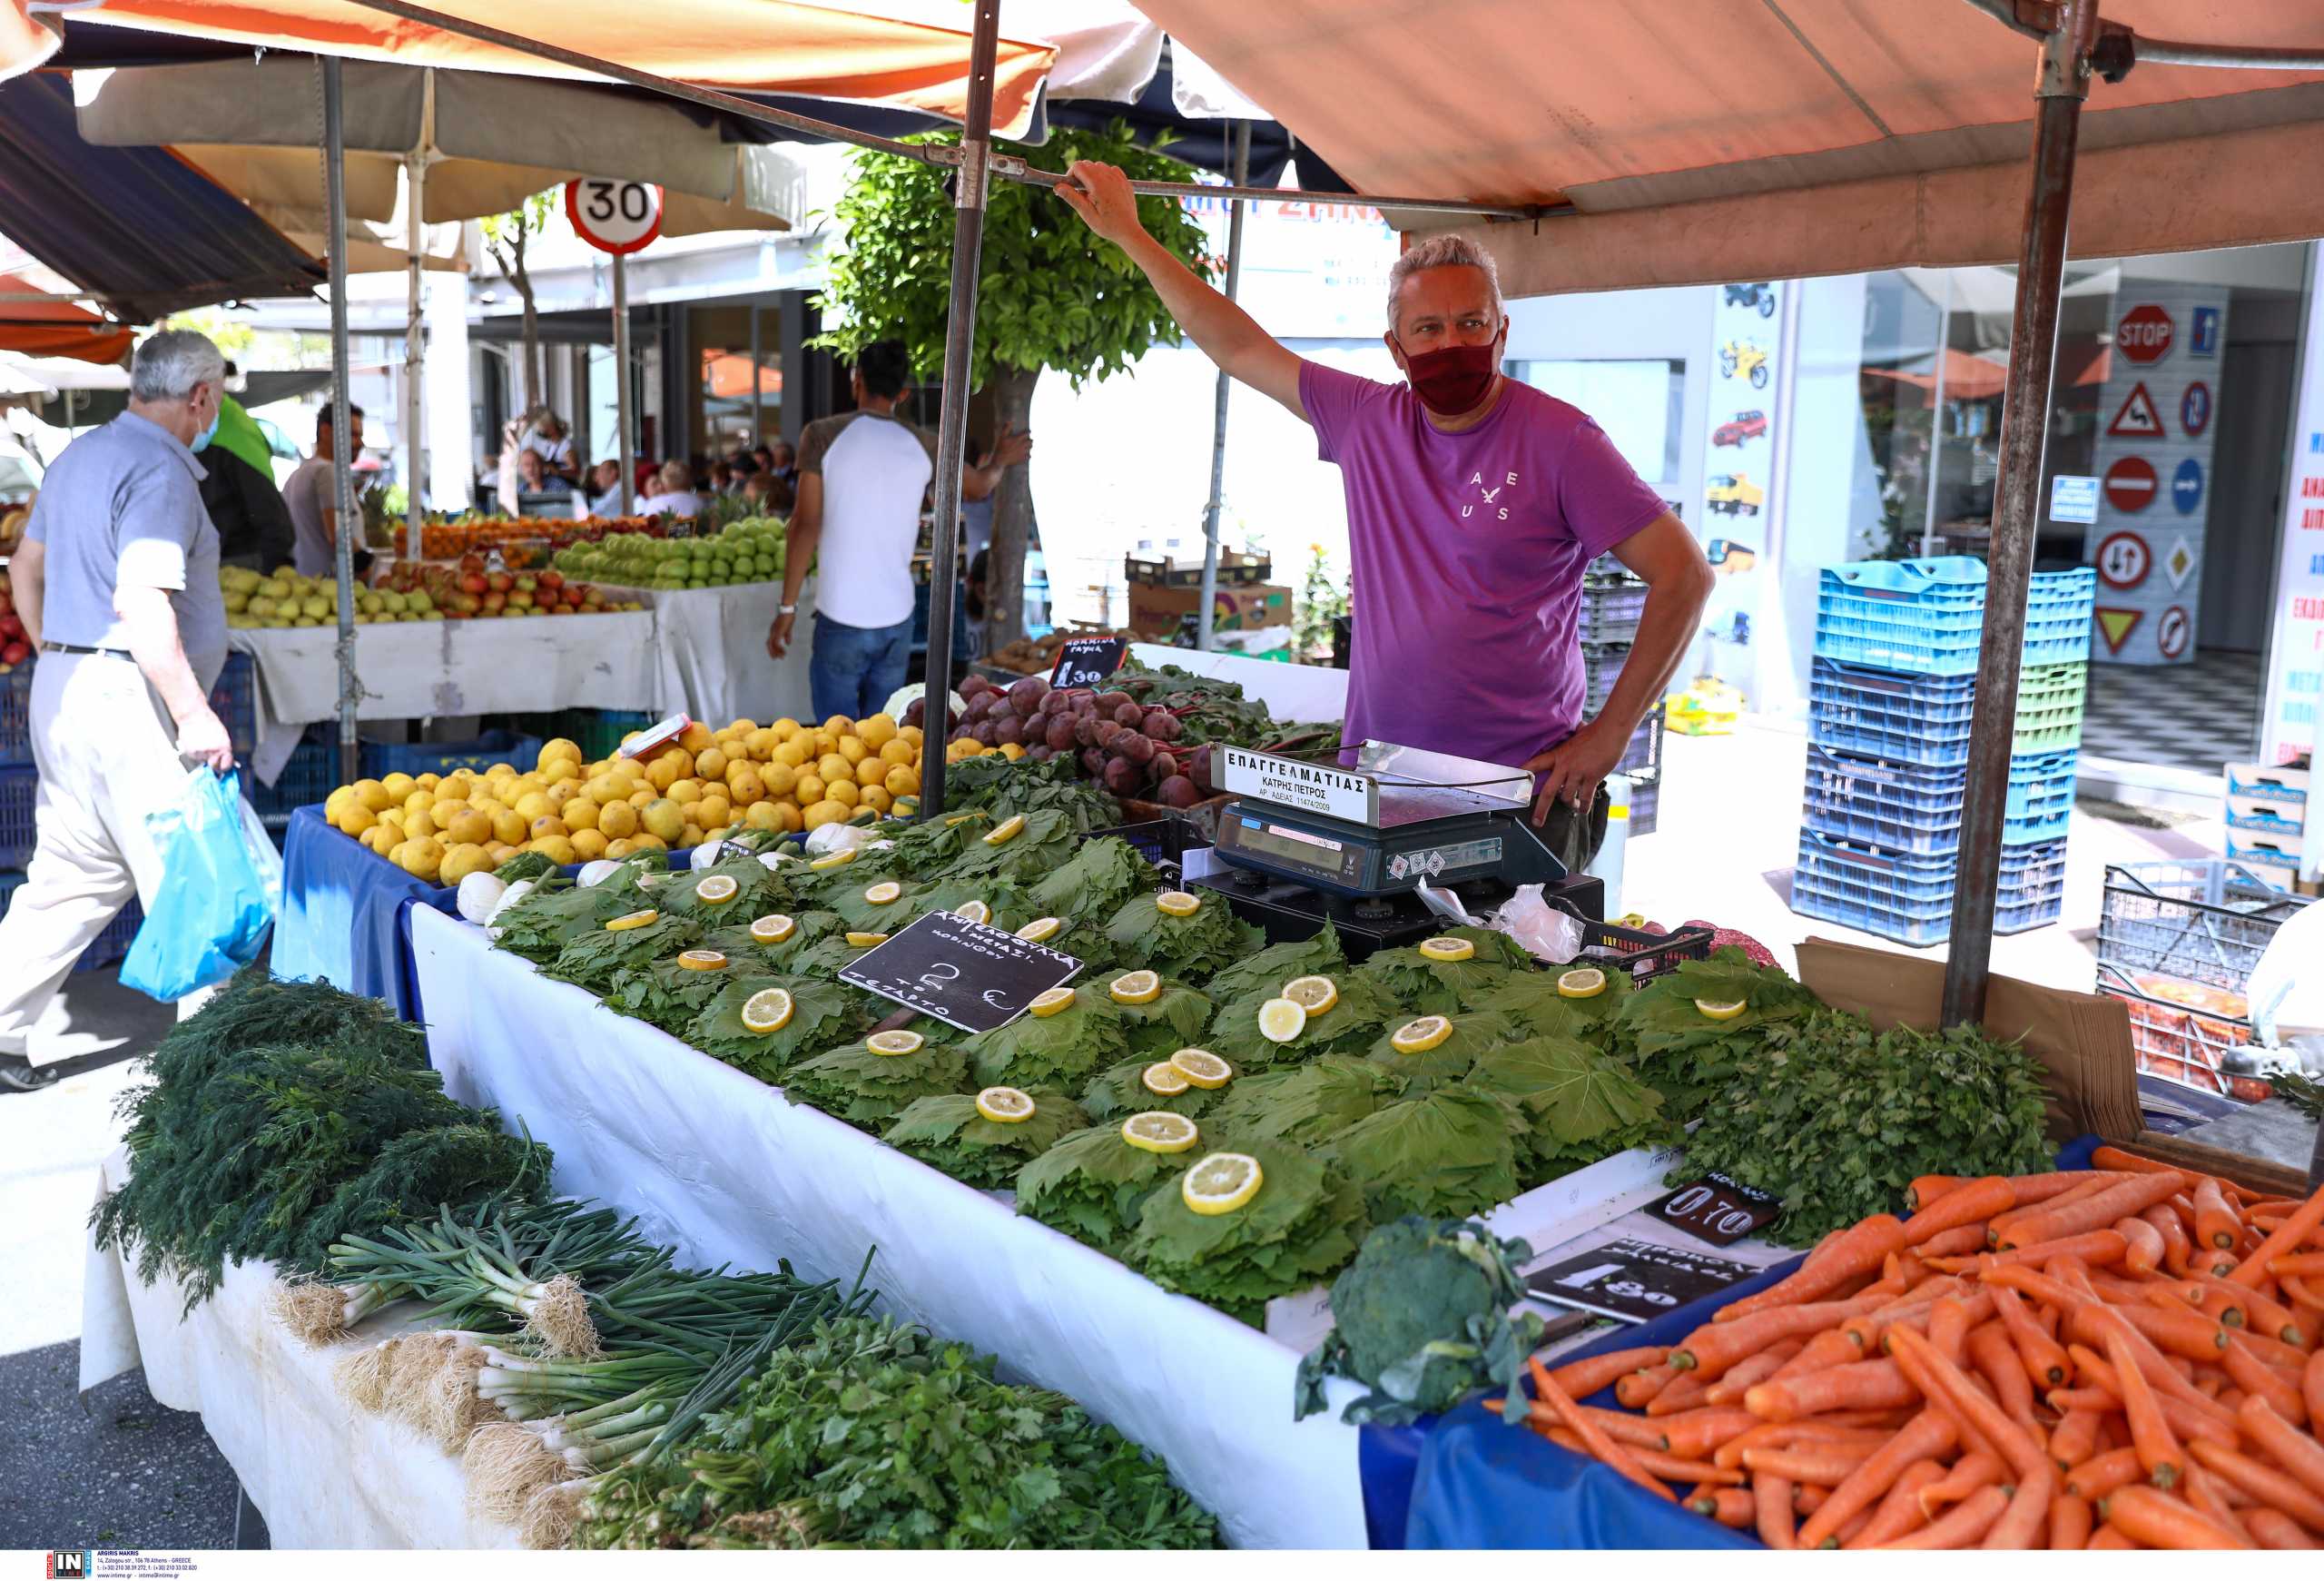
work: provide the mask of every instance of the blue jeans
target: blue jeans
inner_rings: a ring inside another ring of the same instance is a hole
[[[837,622],[818,612],[815,616],[810,669],[812,704],[818,720],[840,714],[857,720],[881,711],[889,697],[905,684],[913,627],[911,619],[883,628],[862,628]]]

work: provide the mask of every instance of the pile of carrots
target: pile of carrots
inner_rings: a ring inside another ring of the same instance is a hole
[[[1658,1495],[1780,1548],[2314,1548],[2324,1537],[2324,1190],[2302,1201],[2247,1192],[2230,1182],[2101,1147],[2087,1171],[1914,1181],[1912,1218],[1876,1215],[1825,1240],[1787,1280],[1729,1305],[1677,1345],[1621,1350],[1552,1369],[1535,1359],[1529,1425],[1558,1444],[1592,1457]],[[1610,1386],[1627,1412],[1577,1403]]]

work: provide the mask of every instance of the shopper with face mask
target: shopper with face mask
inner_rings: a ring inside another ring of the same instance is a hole
[[[1056,191],[1102,238],[1119,246],[1147,277],[1188,336],[1226,373],[1282,404],[1317,430],[1320,455],[1343,469],[1353,562],[1354,647],[1344,735],[1351,743],[1366,737],[1529,768],[1539,778],[1534,819],[1571,867],[1587,863],[1605,828],[1603,783],[1686,655],[1713,579],[1697,540],[1584,412],[1501,373],[1508,328],[1491,258],[1461,236],[1439,237],[1404,252],[1391,271],[1386,344],[1406,382],[1389,385],[1306,361],[1278,343],[1240,308],[1201,281],[1145,231],[1127,177],[1115,167],[1081,161]],[[1632,651],[1604,708],[1585,721],[1585,672],[1575,632],[1581,585],[1590,561],[1610,551],[1649,584],[1649,597]]]
[[[51,469],[11,568],[19,614],[39,652],[30,700],[32,747],[38,771],[35,854],[0,924],[0,1090],[31,1090],[55,1079],[54,1065],[36,1063],[29,1032],[80,955],[133,897],[151,901],[162,872],[147,815],[175,804],[190,762],[225,770],[234,763],[229,734],[208,701],[226,657],[227,623],[218,579],[219,539],[198,493],[204,469],[196,456],[217,430],[225,368],[216,346],[199,332],[166,330],[148,337],[135,351],[126,411],[72,442]]]

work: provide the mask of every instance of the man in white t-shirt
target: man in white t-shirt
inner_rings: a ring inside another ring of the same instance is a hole
[[[909,359],[901,342],[881,341],[861,350],[851,380],[857,410],[811,422],[803,432],[798,451],[798,496],[788,530],[783,596],[768,639],[768,653],[779,660],[791,644],[798,595],[809,565],[820,554],[816,615],[810,677],[813,711],[820,719],[840,714],[855,719],[878,711],[904,682],[911,651],[915,597],[911,564],[918,542],[922,500],[933,478],[937,436],[895,417],[909,380]],[[1029,434],[1005,434],[984,466],[963,468],[962,495],[972,501],[990,495],[1006,467],[1026,459],[1032,447]]]
[[[547,473],[569,481],[577,481],[579,474],[577,460],[569,429],[555,413],[544,406],[535,410],[533,426],[523,440],[524,449],[540,457]]]

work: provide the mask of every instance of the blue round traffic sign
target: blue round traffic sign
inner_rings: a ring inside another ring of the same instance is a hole
[[[2182,393],[2180,414],[2182,430],[2188,438],[2200,437],[2206,430],[2211,416],[2211,394],[2208,384],[2201,380],[2190,383]]]
[[[2182,460],[2175,470],[2171,486],[2171,499],[2176,509],[2181,515],[2191,515],[2201,505],[2204,489],[2204,477],[2201,463],[2197,459],[2191,457]]]

